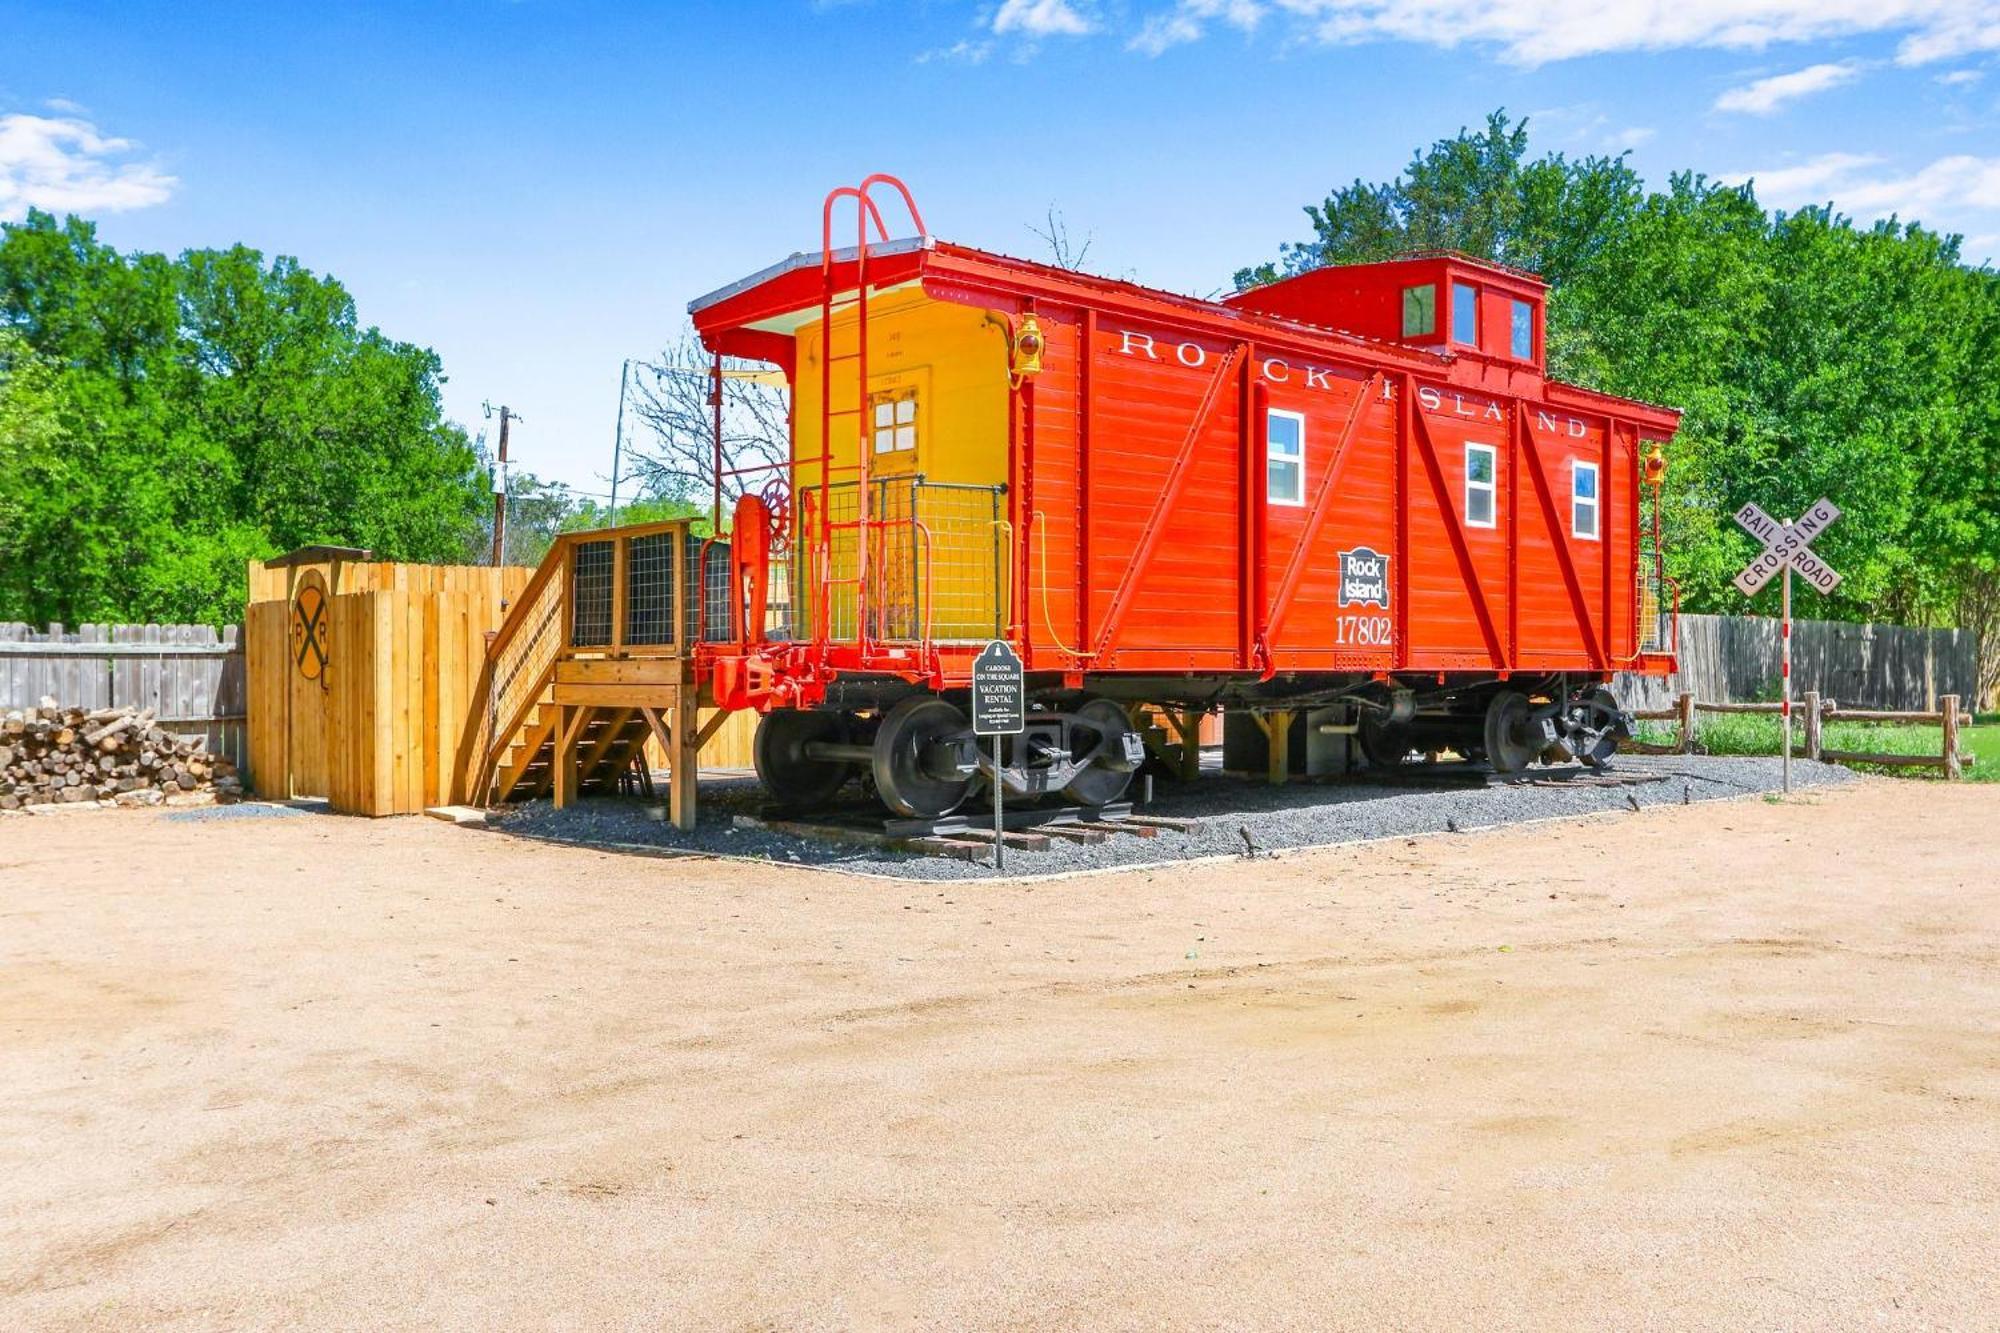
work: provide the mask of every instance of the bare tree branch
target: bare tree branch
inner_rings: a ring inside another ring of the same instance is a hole
[[[638,496],[706,503],[714,491],[713,408],[710,401],[712,357],[690,328],[652,360],[636,366],[627,406],[638,427],[628,441],[624,476],[636,482]],[[725,378],[723,382],[723,469],[725,474],[750,467],[760,470],[721,478],[725,506],[742,494],[758,492],[774,478],[783,479],[789,454],[790,393],[776,386]],[[725,357],[725,370],[763,370],[763,364]]]
[[[1027,229],[1044,243],[1049,252],[1051,262],[1058,267],[1072,271],[1082,271],[1093,239],[1093,234],[1086,234],[1080,246],[1073,243],[1061,213],[1051,203],[1046,214],[1046,230],[1027,223]]]

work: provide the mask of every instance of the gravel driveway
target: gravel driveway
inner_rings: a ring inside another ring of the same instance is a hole
[[[1528,783],[1494,786],[1447,774],[1429,782],[1414,768],[1405,781],[1301,783],[1279,787],[1210,770],[1194,785],[1158,780],[1146,814],[1201,820],[1190,832],[1164,831],[1151,839],[1116,834],[1096,846],[1055,841],[1044,851],[1008,851],[1008,876],[1062,875],[1224,856],[1239,857],[1384,838],[1459,831],[1656,805],[1692,803],[1776,791],[1782,781],[1780,760],[1677,755],[1621,757],[1612,771],[1620,785],[1593,785],[1587,774],[1568,782],[1554,769]],[[991,880],[996,873],[989,864],[788,835],[738,824],[738,816],[762,817],[768,803],[754,779],[726,779],[701,784],[698,828],[686,834],[650,816],[639,800],[589,798],[561,812],[540,800],[495,818],[494,825],[513,834],[593,845],[653,848],[760,858],[912,880]],[[1795,760],[1794,785],[1813,786],[1852,780],[1847,769]]]

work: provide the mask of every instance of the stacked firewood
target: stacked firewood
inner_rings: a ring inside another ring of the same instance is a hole
[[[155,725],[155,710],[126,707],[89,710],[62,707],[45,696],[37,708],[0,710],[0,811],[16,811],[37,806],[84,803],[125,806],[237,801],[243,791],[234,765],[225,758],[207,753],[205,737],[182,738]]]

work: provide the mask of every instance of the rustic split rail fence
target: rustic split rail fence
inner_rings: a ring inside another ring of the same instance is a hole
[[[1908,711],[1841,707],[1832,699],[1823,699],[1817,691],[1807,691],[1797,711],[1803,723],[1803,757],[1830,763],[1940,768],[1946,780],[1960,780],[1964,766],[1975,762],[1977,757],[1963,752],[1959,743],[1963,715],[1958,694],[1943,695],[1937,711]],[[1937,726],[1942,730],[1937,754],[1917,754],[1830,749],[1823,746],[1825,723],[1833,721]],[[1648,754],[1695,753],[1699,742],[1698,714],[1740,714],[1782,716],[1782,704],[1703,701],[1684,691],[1672,708],[1634,711],[1633,716],[1637,721],[1671,721],[1677,725],[1677,737],[1672,743],[1631,742],[1629,748]]]

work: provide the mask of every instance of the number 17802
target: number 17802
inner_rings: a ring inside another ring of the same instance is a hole
[[[1336,644],[1343,646],[1391,646],[1393,639],[1393,626],[1391,618],[1386,616],[1339,615],[1336,619]]]

